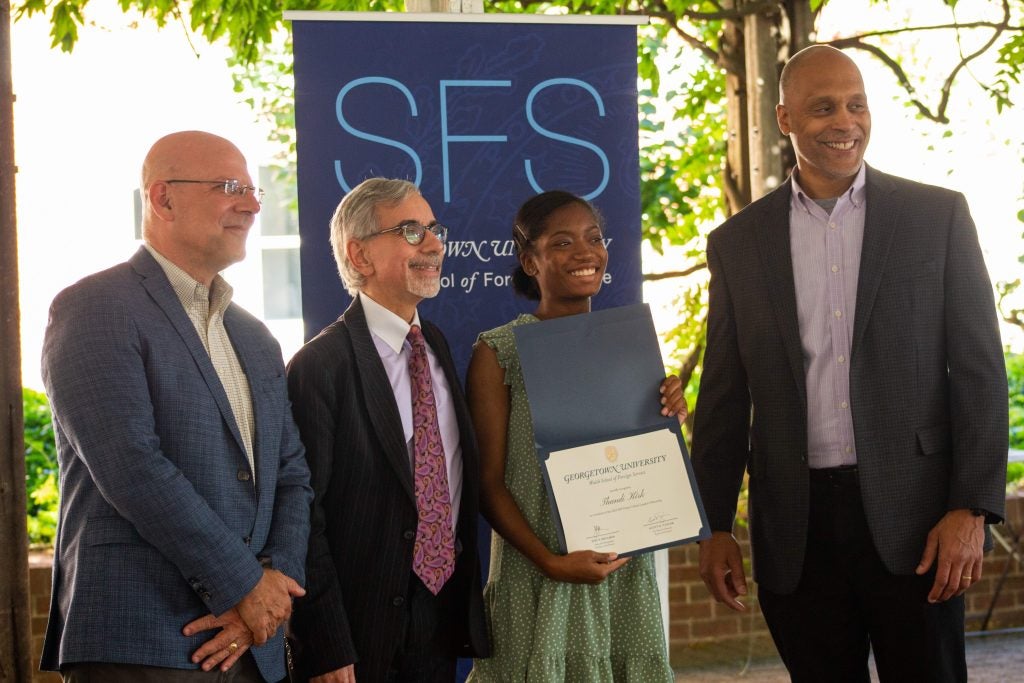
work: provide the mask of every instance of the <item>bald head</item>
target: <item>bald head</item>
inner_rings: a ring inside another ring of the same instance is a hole
[[[254,193],[227,194],[225,182],[232,180],[245,187],[253,186],[244,156],[234,144],[223,138],[203,131],[182,131],[159,138],[146,155],[141,172],[141,186],[143,201],[143,237],[153,248],[201,282],[209,284],[220,270],[244,258],[246,236],[261,205]]]
[[[830,70],[838,67],[854,70],[860,78],[859,70],[853,60],[840,50],[828,45],[813,45],[797,52],[785,65],[780,75],[780,103],[786,104],[787,94],[791,94],[794,83],[799,82],[802,70]]]
[[[160,179],[197,177],[195,173],[207,170],[210,164],[214,164],[220,159],[234,158],[241,159],[244,165],[244,157],[235,145],[222,137],[201,131],[182,131],[169,134],[156,141],[149,151],[143,163],[141,175],[141,187],[144,193],[153,182]]]

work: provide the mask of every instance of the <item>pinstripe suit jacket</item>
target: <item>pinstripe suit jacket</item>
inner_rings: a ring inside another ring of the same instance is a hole
[[[928,531],[949,509],[984,508],[993,523],[1003,516],[1008,429],[1006,377],[991,286],[966,202],[961,194],[884,174],[867,168],[867,205],[850,360],[851,402],[863,503],[875,546],[888,569],[895,574],[911,574],[920,560]],[[805,382],[789,236],[790,181],[740,212],[714,231],[707,242],[710,273],[707,347],[695,421],[693,464],[712,530],[731,531],[743,472],[749,471],[749,508],[755,578],[772,591],[786,594],[796,588],[803,564],[808,516],[807,418]]]
[[[233,303],[226,311],[223,322],[250,384],[255,422],[255,485],[228,399],[199,336],[157,261],[142,247],[130,261],[86,278],[59,294],[52,305],[43,351],[43,378],[52,406],[61,476],[60,517],[54,557],[52,601],[42,660],[44,670],[75,662],[131,663],[183,669],[197,668],[188,658],[214,631],[187,638],[180,633],[185,624],[207,613],[222,614],[255,587],[263,572],[258,557],[266,557],[281,571],[302,583],[311,492],[302,447],[290,413],[280,349],[266,327]],[[266,680],[277,681],[285,675],[282,631],[266,645],[251,650]]]
[[[358,296],[342,316],[304,346],[288,364],[288,379],[294,414],[307,450],[315,494],[307,565],[308,595],[296,602],[291,626],[303,655],[299,666],[308,676],[334,670],[355,662],[358,681],[381,682],[403,640],[402,617],[412,569],[417,514],[409,456],[397,405],[384,367],[370,334]],[[457,550],[461,547],[453,577],[459,598],[458,619],[450,624],[453,655],[467,657],[486,655],[489,648],[483,614],[477,544],[479,458],[466,403],[448,346],[439,328],[421,319],[424,337],[440,360],[454,396],[464,467],[462,498],[456,533]]]

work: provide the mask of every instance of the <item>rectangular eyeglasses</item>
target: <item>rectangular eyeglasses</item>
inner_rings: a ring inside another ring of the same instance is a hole
[[[245,197],[252,193],[255,196],[258,202],[262,204],[265,193],[262,189],[252,186],[242,184],[240,181],[234,179],[224,180],[204,180],[182,179],[171,179],[163,181],[169,184],[181,183],[194,184],[201,184],[220,185],[226,195],[241,197]]]

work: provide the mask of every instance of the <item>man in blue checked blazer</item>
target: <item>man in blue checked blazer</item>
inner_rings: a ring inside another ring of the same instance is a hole
[[[835,48],[818,45],[797,53],[782,71],[777,122],[796,152],[797,168],[783,185],[728,220],[708,237],[708,262],[710,271],[708,337],[694,432],[693,465],[713,534],[700,548],[701,576],[718,601],[739,611],[748,588],[740,552],[731,534],[742,477],[749,473],[750,533],[759,604],[793,681],[869,682],[868,653],[872,650],[880,681],[966,681],[963,593],[981,578],[985,525],[1003,519],[1007,439],[1007,386],[992,289],[969,210],[962,194],[881,173],[863,162],[872,122],[861,74],[851,59]]]
[[[208,680],[227,670],[234,681],[279,681],[287,675],[282,623],[290,616],[292,598],[302,595],[311,492],[303,448],[292,419],[280,349],[264,325],[230,301],[231,289],[218,272],[244,257],[246,236],[260,207],[261,192],[252,186],[245,160],[234,144],[211,134],[193,131],[170,134],[156,142],[146,157],[142,173],[144,246],[127,262],[88,277],[60,293],[52,304],[43,353],[43,379],[52,405],[60,468],[61,502],[54,561],[52,599],[41,668],[61,671],[66,681],[128,682]]]

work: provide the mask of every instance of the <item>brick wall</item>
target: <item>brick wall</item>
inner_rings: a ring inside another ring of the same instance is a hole
[[[29,559],[30,607],[31,628],[32,664],[37,667],[40,660],[49,610],[51,579],[52,559],[51,554],[32,552]],[[61,678],[58,674],[48,672],[44,673],[36,670],[33,677],[33,683],[61,683]]]
[[[753,609],[744,614],[739,614],[717,603],[710,597],[699,576],[697,546],[690,545],[670,549],[669,599],[670,603],[670,655],[674,667],[697,666],[714,663],[742,663],[753,653],[755,657],[773,655],[775,650],[756,602],[756,584],[748,582],[753,592],[744,602]],[[1013,558],[997,540],[994,551],[986,555],[982,577],[966,595],[967,630],[979,630],[991,605],[992,613],[987,625],[988,630],[1024,626],[1024,564]],[[1012,546],[1015,534],[1024,533],[1024,497],[1007,498],[1007,523],[994,528]],[[737,535],[748,569],[749,582],[749,542],[745,529],[740,529]],[[1019,559],[1024,551],[1024,535],[1017,537],[1016,546]],[[1007,574],[997,598],[993,603],[993,596],[1005,570]]]
[[[754,608],[743,614],[738,614],[716,603],[709,596],[699,576],[697,547],[692,545],[671,549],[670,554],[670,651],[672,663],[677,667],[719,663],[743,663],[751,652],[756,656],[772,655],[775,651],[756,603],[756,584],[750,583],[755,593],[745,601]],[[982,579],[967,593],[967,630],[979,630],[1004,570],[1008,570],[988,624],[989,629],[1024,626],[1024,564],[1013,559],[997,541],[994,551],[986,556]],[[30,558],[30,572],[33,662],[39,661],[48,612],[50,592],[50,556],[34,552]],[[995,528],[1012,545],[1014,533],[1024,533],[1024,496],[1007,499],[1008,524]],[[60,683],[58,675],[37,673],[33,683]],[[738,535],[745,558],[749,559],[749,544],[742,529]],[[1024,535],[1017,539],[1018,554],[1024,552]]]

